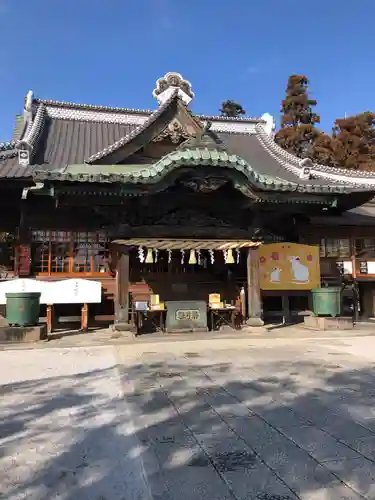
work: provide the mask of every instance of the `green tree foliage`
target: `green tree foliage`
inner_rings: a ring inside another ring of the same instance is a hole
[[[334,124],[332,136],[333,138],[333,153],[337,167],[362,170],[375,170],[375,113],[367,111],[354,116],[337,119]]]
[[[231,100],[227,100],[222,103],[221,107],[220,112],[222,116],[234,118],[246,114],[246,112],[243,108],[238,102]]]
[[[313,110],[317,103],[316,100],[310,99],[308,93],[309,79],[303,75],[291,75],[288,80],[286,91],[286,96],[282,102],[281,111],[281,128],[275,137],[276,142],[283,148],[291,153],[303,158],[307,157],[313,159],[314,155],[314,145],[321,132],[315,128],[315,124],[320,122],[320,118]]]

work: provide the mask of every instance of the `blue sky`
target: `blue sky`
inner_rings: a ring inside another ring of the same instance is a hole
[[[1,99],[0,140],[9,140],[15,115],[22,110],[24,94],[31,88],[37,97],[76,102],[140,108],[153,108],[156,104],[152,96],[155,80],[169,71],[178,71],[191,82],[196,97],[192,105],[194,111],[216,115],[221,102],[227,98],[238,100],[250,115],[255,116],[268,112],[278,118],[288,76],[293,73],[304,73],[310,78],[312,95],[318,100],[317,112],[322,116],[322,128],[329,130],[335,117],[375,109],[375,73],[374,52],[375,0],[315,0],[311,3],[300,0],[85,0],[0,0],[1,39],[0,92]]]

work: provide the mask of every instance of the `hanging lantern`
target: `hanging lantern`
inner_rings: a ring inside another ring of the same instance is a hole
[[[227,258],[226,263],[229,264],[234,264],[235,262],[233,255],[233,251],[232,249],[228,249],[227,254]]]
[[[188,263],[192,265],[197,264],[197,261],[195,252],[192,248],[190,251],[189,259]]]
[[[145,261],[148,265],[149,264],[154,262],[153,258],[152,249],[147,249],[147,255]]]
[[[138,257],[140,262],[143,263],[144,263],[145,259],[144,251],[143,247],[139,246],[141,247],[138,247]]]

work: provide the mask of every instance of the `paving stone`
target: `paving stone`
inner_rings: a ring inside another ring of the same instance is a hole
[[[375,437],[375,416],[373,417],[363,418],[359,417],[355,418],[358,424],[371,431]]]
[[[211,498],[219,500],[228,500],[233,498],[230,494],[229,489],[211,463],[210,458],[206,455],[193,436],[181,426],[175,425],[173,428],[174,436],[170,432],[166,435],[155,436],[147,442],[156,456],[159,464],[159,474],[157,478],[154,477],[152,484],[151,482],[153,494],[161,477],[167,491],[166,498],[172,500],[176,500],[182,498],[190,500],[204,498]],[[164,494],[160,498],[164,499]]]
[[[246,418],[236,417],[230,418],[226,418],[225,421],[229,427],[235,431],[238,435],[244,439],[249,446],[255,449],[264,446],[273,442],[286,441],[287,439],[279,432],[258,416],[252,416]]]
[[[183,442],[186,438],[186,436],[191,436],[191,432],[178,420],[170,420],[157,425],[149,426],[137,432],[138,438],[142,438],[143,441],[147,443],[160,442],[164,443],[171,442]]]
[[[206,499],[215,500],[234,500],[230,492],[228,487],[216,472],[209,464],[202,467],[189,466],[181,468],[177,467],[174,469],[163,471],[163,477],[166,486],[170,493],[170,497],[174,500],[181,500],[179,499],[190,500]]]
[[[224,391],[200,391],[199,394],[205,401],[208,404],[220,415],[224,417],[242,417],[251,416],[252,412],[243,403],[233,396]]]
[[[267,407],[262,410],[258,410],[257,413],[271,425],[279,429],[286,429],[290,427],[299,427],[307,425],[310,421],[295,412],[290,408],[286,407],[274,407],[273,408],[271,404],[270,407]]]
[[[352,439],[357,438],[362,438],[366,437],[370,438],[375,436],[375,434],[367,428],[360,424],[348,419],[344,419],[339,417],[335,417],[328,422],[322,425],[321,428],[341,441],[346,442]]]
[[[375,500],[373,463],[365,458],[348,459],[344,441],[374,461],[374,429],[375,388],[374,362],[370,354],[375,346],[375,338],[336,340],[307,341],[271,338],[244,342],[238,337],[239,348],[234,347],[233,339],[194,341],[186,336],[184,342],[140,343],[142,339],[125,346],[117,345],[113,352],[119,353],[123,381],[122,392],[117,385],[117,377],[108,379],[108,371],[117,363],[107,348],[45,349],[2,353],[1,384],[18,383],[12,392],[5,393],[4,406],[13,409],[11,414],[3,413],[6,420],[14,414],[11,425],[5,420],[4,431],[8,432],[1,461],[2,494],[11,500],[16,496],[36,500],[49,497],[96,499],[149,498],[148,492],[157,500],[203,499],[228,500],[235,496],[242,500],[296,500],[293,492],[302,500],[357,500],[364,497]],[[44,419],[39,416],[42,408],[49,410]],[[54,385],[44,388],[54,376]],[[145,471],[147,482],[139,483]],[[335,350],[334,360],[326,351]],[[142,355],[145,350],[156,354]],[[15,410],[22,407],[28,408],[22,412]],[[81,480],[84,487],[78,490]]]
[[[6,454],[0,458],[0,471],[1,495],[10,500],[25,498],[29,500],[39,500],[43,498],[78,498],[84,500],[103,498],[109,500],[122,499],[125,490],[127,499],[148,498],[148,485],[142,476],[144,452],[130,424],[129,408],[118,395],[122,393],[118,376],[113,369],[115,362],[112,349],[102,348],[98,349],[52,350],[3,352],[1,362],[1,383],[10,385],[8,391],[2,395],[2,404],[24,422],[24,428],[7,443]]]
[[[370,437],[375,435],[368,429],[351,419],[342,417],[328,410],[310,419],[315,426],[324,430],[338,439],[345,442],[345,441],[357,438]]]
[[[201,446],[205,449],[208,454],[214,455],[218,453],[239,452],[244,452],[251,451],[251,448],[233,432],[226,428],[218,431],[210,432],[203,434],[194,433],[195,438]]]
[[[320,462],[323,462],[327,460],[344,459],[359,458],[359,454],[354,451],[325,432],[313,426],[306,426],[302,427],[295,427],[284,429],[284,433],[298,445]]]
[[[299,492],[308,489],[319,489],[328,486],[338,480],[325,468],[289,439],[275,430],[260,419],[256,417],[251,417],[248,419],[232,418],[227,420],[228,425],[235,430],[246,442],[250,447],[254,449],[267,466],[277,473],[292,491]]]
[[[161,437],[149,441],[148,445],[151,451],[155,453],[157,457],[162,470],[170,470],[178,468],[185,468],[192,464],[196,458],[202,456],[202,450],[194,438],[188,434],[183,435],[179,435],[177,439]],[[206,456],[206,465],[209,464],[208,458]]]
[[[359,453],[369,459],[375,462],[375,436],[371,436],[373,437],[358,438],[347,440],[347,444],[353,448]]]
[[[340,482],[338,482],[326,487],[320,488],[312,490],[300,491],[299,494],[299,498],[302,500],[362,500],[364,498],[350,488]]]
[[[287,486],[273,473],[262,463],[258,463],[257,465],[250,469],[232,471],[228,471],[224,473],[225,480],[229,483],[236,497],[240,500],[256,499],[275,500],[297,500],[297,498]]]
[[[347,485],[357,492],[361,494],[369,500],[373,500],[375,497],[375,464],[365,458],[358,458],[360,459],[346,460],[341,460],[326,462],[323,464],[326,467],[336,475]]]
[[[297,493],[310,489],[317,489],[329,486],[337,480],[328,470],[318,463],[305,452],[291,443],[275,444],[275,447],[269,446],[263,450],[259,450],[260,456],[271,469],[275,471],[278,475],[291,489]]]
[[[252,412],[257,413],[269,405],[274,404],[277,391],[271,391],[273,392],[265,391],[260,388],[254,388],[252,384],[247,383],[243,384],[229,384],[225,387],[231,394],[240,400],[244,402],[245,406]]]
[[[227,432],[209,433],[205,435],[196,435],[196,438],[203,449],[210,458],[219,472],[225,479],[229,483],[237,498],[241,499],[258,498],[258,495],[267,498],[266,495],[277,497],[286,498],[291,500],[296,498],[285,484],[261,461],[257,455],[243,440],[238,438],[235,433],[229,431]]]
[[[204,433],[215,425],[220,426],[222,425],[222,420],[218,414],[213,410],[211,406],[204,401],[195,402],[189,397],[189,404],[185,405],[179,401],[177,397],[172,397],[169,392],[170,401],[173,405],[178,413],[179,418],[183,421],[184,425],[198,433]]]
[[[223,422],[216,412],[211,409],[211,408],[200,411],[198,406],[197,410],[192,411],[187,413],[182,413],[181,417],[184,423],[188,428],[197,433],[204,433],[210,429],[214,427],[219,427],[223,426]]]

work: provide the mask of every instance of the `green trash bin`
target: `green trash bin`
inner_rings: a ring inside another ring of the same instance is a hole
[[[317,316],[328,316],[335,317],[340,315],[341,309],[341,287],[328,287],[326,288],[318,288],[312,289],[313,309],[313,313]]]
[[[22,326],[35,326],[38,324],[40,307],[40,300],[41,292],[18,292],[16,293],[6,293],[6,318],[9,324],[9,325]]]

